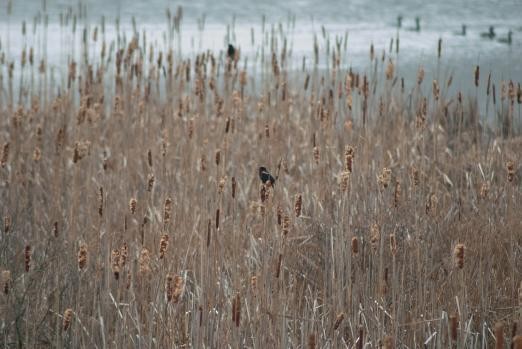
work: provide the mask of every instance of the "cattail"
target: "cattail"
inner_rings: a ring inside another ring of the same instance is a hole
[[[34,149],[33,154],[33,159],[36,163],[37,162],[41,159],[41,150],[37,145]]]
[[[178,303],[184,289],[184,281],[182,277],[177,275],[173,277],[170,273],[167,277],[166,288],[167,298],[167,302]]]
[[[457,314],[453,314],[449,316],[450,326],[450,336],[452,340],[453,341],[457,341],[457,337],[458,323],[458,318]]]
[[[316,349],[316,339],[315,334],[310,334],[308,337],[308,349]]]
[[[1,280],[3,288],[3,291],[5,295],[8,295],[10,290],[11,278],[11,272],[8,270],[3,270],[1,274]]]
[[[302,208],[302,195],[300,194],[296,194],[295,198],[294,209],[295,215],[296,217],[300,217]]]
[[[270,138],[270,129],[268,123],[266,123],[265,126],[265,136],[267,139]]]
[[[343,171],[340,176],[340,189],[343,193],[344,192],[348,191],[349,187],[350,172],[348,171]]]
[[[125,265],[128,257],[128,246],[126,242],[124,242],[119,252],[120,252],[119,265],[122,269]]]
[[[386,79],[388,80],[392,80],[394,76],[394,65],[391,59],[390,59],[388,63],[385,71]]]
[[[397,179],[395,182],[394,197],[394,206],[397,207],[399,206],[399,204],[401,193],[401,188],[400,183]]]
[[[394,343],[393,337],[391,336],[385,336],[384,340],[383,341],[384,345],[384,349],[393,349],[395,348]]]
[[[111,255],[111,264],[113,273],[116,280],[120,279],[119,278],[120,270],[120,251],[117,249],[113,249]]]
[[[395,234],[391,233],[393,234],[390,234],[390,250],[393,256],[395,256],[397,252],[397,243]]]
[[[8,234],[10,232],[11,222],[11,217],[9,216],[4,216],[4,221],[3,219],[4,227],[4,234]]]
[[[148,249],[144,248],[141,251],[139,259],[139,271],[141,274],[145,274],[151,271],[150,266],[150,253]]]
[[[282,207],[278,205],[277,210],[277,224],[282,227],[283,215],[284,213]]]
[[[344,156],[344,160],[345,170],[351,173],[352,171],[353,162],[354,152],[354,148],[350,146],[346,146],[345,149]]]
[[[357,349],[363,349],[364,345],[363,343],[364,339],[364,328],[361,326],[360,325],[358,333],[359,331],[359,333],[357,341]]]
[[[285,236],[289,233],[290,227],[290,216],[285,214],[283,216],[282,228],[283,236]]]
[[[437,51],[439,60],[441,58],[442,44],[442,38],[439,38],[438,43],[438,49]]]
[[[359,244],[358,239],[355,235],[351,240],[351,247],[352,253],[353,255],[357,255],[359,250]]]
[[[164,222],[164,226],[166,226],[170,223],[171,217],[172,204],[172,200],[169,196],[165,201],[164,204],[164,219],[163,217]]]
[[[98,199],[98,212],[100,217],[104,216],[103,215],[104,203],[104,191],[103,187],[101,187],[99,188]]]
[[[389,186],[391,179],[391,169],[384,167],[380,175],[378,177],[378,183],[385,189]]]
[[[380,228],[378,224],[372,224],[371,228],[370,229],[370,242],[372,246],[372,247],[376,251],[379,246],[380,236]]]
[[[240,295],[241,294],[237,293],[232,302],[232,320],[236,325],[236,327],[239,327],[240,323],[241,311],[241,300]]]
[[[3,144],[2,155],[0,159],[0,164],[2,168],[6,165],[8,160],[9,154],[9,144],[8,142]]]
[[[85,244],[82,244],[79,249],[78,254],[78,266],[80,270],[84,269],[87,263],[88,254],[87,247]]]
[[[216,211],[215,224],[215,228],[217,232],[219,230],[220,218],[220,210],[219,207]]]
[[[317,166],[319,163],[320,158],[320,154],[319,147],[318,146],[314,146],[313,149],[313,157],[316,164]]]
[[[515,165],[513,161],[508,161],[506,165],[507,171],[507,178],[509,182],[513,182],[515,175]]]
[[[135,198],[131,198],[129,202],[129,207],[131,214],[135,214],[137,206],[137,200]]]
[[[475,67],[474,74],[474,82],[476,87],[480,86],[479,85],[480,69],[478,65]]]
[[[150,149],[149,149],[147,154],[148,162],[149,167],[152,168],[153,166],[152,153]]]
[[[148,180],[147,191],[150,192],[152,191],[155,179],[154,174],[150,173],[148,175]]]
[[[281,269],[282,261],[282,254],[279,254],[278,257],[278,259],[276,267],[276,273],[275,277],[278,278],[279,278]]]
[[[167,234],[163,234],[160,240],[160,250],[159,248],[160,259],[163,259],[167,250],[169,241],[168,242],[169,238]]]
[[[374,47],[373,43],[371,43],[370,48],[370,60],[373,61],[374,59],[375,54],[374,51]]]
[[[503,323],[499,322],[495,324],[494,329],[495,336],[496,342],[495,348],[498,349],[504,349],[504,340]]]
[[[265,184],[261,184],[260,193],[260,199],[263,204],[267,199],[268,194],[267,191],[267,186]]]
[[[426,201],[425,210],[426,214],[430,214],[431,213],[435,214],[437,209],[438,201],[438,199],[435,193],[430,193]]]
[[[462,269],[464,265],[464,253],[465,247],[463,244],[459,243],[455,246],[453,255],[454,259],[455,266],[460,269]]]
[[[217,149],[215,153],[215,162],[216,166],[219,166],[221,161],[221,153],[220,149]]]
[[[231,193],[232,199],[235,199],[236,195],[236,191],[237,185],[236,178],[234,177],[232,177],[231,182]]]
[[[227,177],[225,176],[221,178],[218,183],[218,194],[222,194],[224,191],[227,179]]]
[[[70,326],[72,320],[73,314],[73,310],[70,308],[69,308],[65,310],[63,317],[63,331],[67,331]]]
[[[52,230],[52,234],[54,237],[58,237],[59,233],[58,223],[56,220],[53,224]]]
[[[257,288],[257,275],[256,277],[255,275],[251,277],[251,281],[250,282],[252,290],[255,291]]]
[[[333,327],[334,331],[338,329],[343,320],[345,316],[346,315],[342,312],[336,316],[336,319]]]
[[[32,254],[31,247],[28,245],[26,245],[24,250],[25,262],[25,271],[28,272],[29,272],[31,264],[31,260]]]
[[[490,186],[488,182],[483,182],[480,189],[480,196],[482,199],[486,199],[488,197],[490,189]]]

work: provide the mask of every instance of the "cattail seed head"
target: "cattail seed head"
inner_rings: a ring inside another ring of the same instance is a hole
[[[103,215],[104,203],[104,191],[103,187],[100,187],[98,193],[98,212],[100,217],[104,216]]]
[[[154,174],[150,173],[148,175],[148,180],[147,191],[150,192],[152,191],[154,184],[155,179]]]
[[[67,331],[70,326],[72,320],[73,314],[73,310],[70,308],[69,308],[65,310],[63,317],[63,331]]]
[[[513,182],[515,175],[515,165],[513,161],[508,161],[506,165],[507,173],[507,178],[509,182]]]
[[[358,239],[355,235],[351,240],[351,247],[352,253],[353,255],[357,255],[359,250],[359,244]]]
[[[513,349],[522,349],[522,335],[518,335],[513,338]]]
[[[232,177],[231,182],[231,193],[232,199],[235,199],[236,195],[237,184],[236,179],[235,177]]]
[[[241,310],[241,298],[239,293],[237,293],[232,302],[232,321],[236,324],[236,328],[240,326]]]
[[[464,256],[465,246],[461,243],[459,243],[455,246],[453,255],[454,259],[455,266],[460,269],[462,269],[464,265]]]
[[[117,249],[113,249],[111,255],[111,263],[112,271],[116,280],[120,279],[119,278],[120,272],[120,251]]]
[[[374,223],[371,227],[370,230],[370,241],[371,245],[375,252],[378,249],[380,240],[380,229],[379,225]]]
[[[56,220],[53,224],[52,233],[54,237],[58,237],[59,233],[59,230],[58,223]]]
[[[474,82],[476,87],[480,86],[479,85],[480,71],[480,69],[478,65],[475,67],[474,74]]]
[[[167,226],[170,222],[171,218],[172,204],[172,200],[169,196],[168,198],[166,198],[164,205],[164,226]]]
[[[316,349],[316,338],[314,334],[310,334],[308,337],[308,349]]]
[[[184,281],[182,277],[178,275],[174,276],[170,275],[171,274],[167,275],[166,288],[167,301],[170,302],[174,303],[178,303],[183,292],[184,288]]]
[[[380,175],[378,177],[378,181],[379,185],[381,185],[383,189],[385,189],[389,186],[391,179],[391,169],[384,167]]]
[[[77,261],[78,259],[78,266],[80,270],[84,269],[87,263],[88,253],[87,246],[84,244],[82,244],[79,249],[78,254]]]
[[[400,183],[397,179],[395,182],[394,197],[394,206],[397,208],[399,206],[401,194],[401,188]]]
[[[7,295],[9,294],[11,281],[11,272],[8,270],[3,270],[1,274],[1,283],[4,294]]]
[[[342,312],[336,316],[336,319],[333,327],[334,331],[338,329],[343,320],[345,316],[346,315]]]
[[[146,274],[150,272],[151,271],[150,264],[150,253],[148,249],[144,248],[141,251],[139,259],[139,272],[142,274]]]
[[[345,148],[344,157],[344,161],[345,171],[352,172],[353,161],[354,155],[354,148],[350,146],[346,146]]]
[[[339,183],[340,189],[342,192],[347,192],[349,188],[350,171],[343,171],[340,175],[339,179]]]
[[[3,228],[4,234],[8,234],[10,232],[11,224],[11,217],[7,215],[5,215],[3,221],[4,226]]]
[[[137,200],[135,198],[131,198],[129,202],[129,207],[131,214],[135,214],[137,206]]]
[[[289,232],[291,223],[290,222],[290,216],[286,214],[284,214],[283,217],[282,228],[283,236],[286,236]]]
[[[300,194],[296,194],[295,198],[294,209],[295,215],[296,217],[300,217],[302,208],[302,195]]]
[[[457,341],[457,336],[458,336],[457,332],[458,328],[458,316],[455,314],[453,314],[449,316],[450,328],[450,334],[452,341]]]
[[[167,250],[169,241],[169,238],[167,234],[163,234],[160,240],[160,247],[159,251],[160,259],[163,259]]]
[[[25,271],[28,272],[29,272],[31,265],[31,260],[32,254],[31,247],[28,245],[26,245],[24,250],[25,262]]]
[[[3,144],[2,153],[0,160],[0,164],[2,168],[6,166],[8,160],[9,154],[9,143],[7,142]]]
[[[220,149],[217,149],[215,153],[215,162],[216,166],[219,166],[221,161],[221,153]]]
[[[314,146],[313,149],[313,157],[316,164],[317,165],[319,164],[320,158],[320,151],[318,146]]]

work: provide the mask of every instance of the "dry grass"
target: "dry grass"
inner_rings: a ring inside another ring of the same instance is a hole
[[[346,50],[340,44],[329,47],[327,68],[289,69],[291,57],[279,34],[272,34],[273,54],[248,64],[238,54],[232,61],[219,52],[206,52],[188,59],[172,51],[182,14],[169,15],[172,40],[163,48],[133,38],[130,42],[119,41],[112,51],[101,29],[89,29],[81,58],[60,68],[64,79],[56,78],[36,49],[22,62],[2,61],[0,105],[0,182],[2,225],[0,239],[0,266],[3,293],[0,297],[0,339],[2,347],[141,348],[191,347],[410,348],[484,348],[499,340],[509,346],[522,327],[522,207],[521,186],[522,140],[516,120],[520,118],[520,88],[513,82],[482,81],[478,69],[470,72],[469,85],[476,95],[448,92],[452,79],[426,82],[421,68],[410,90],[398,74],[397,51],[381,57],[373,51],[368,70],[358,72],[346,66]],[[274,186],[262,186],[256,174],[259,165],[280,176]],[[488,126],[483,120],[494,115],[500,120]],[[487,112],[481,114],[479,104],[487,104]],[[325,54],[316,47],[315,57]]]

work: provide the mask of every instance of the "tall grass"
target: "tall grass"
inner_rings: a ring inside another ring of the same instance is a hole
[[[355,71],[347,63],[346,39],[336,38],[334,46],[325,32],[314,43],[315,64],[296,69],[285,27],[263,28],[254,57],[239,53],[231,59],[222,52],[181,53],[178,47],[183,11],[167,12],[168,34],[165,44],[156,44],[136,27],[131,38],[119,32],[115,41],[105,40],[105,25],[80,24],[72,10],[60,17],[64,38],[83,30],[80,60],[73,45],[62,47],[63,66],[49,67],[44,49],[28,41],[23,53],[17,56],[1,51],[0,92],[0,212],[3,218],[0,237],[1,309],[0,339],[3,347],[103,348],[110,347],[245,347],[454,348],[519,347],[522,316],[522,185],[522,137],[515,117],[522,101],[520,86],[513,81],[480,80],[478,66],[463,85],[475,86],[474,96],[450,92],[452,77],[424,82],[424,70],[419,68],[416,81],[405,81],[398,73],[412,68],[398,66],[399,49],[378,53],[372,45],[368,70]],[[279,175],[274,186],[263,185],[256,175],[260,165]],[[494,123],[482,115],[479,105],[487,104],[487,112],[498,116]],[[437,65],[442,64],[439,40]]]

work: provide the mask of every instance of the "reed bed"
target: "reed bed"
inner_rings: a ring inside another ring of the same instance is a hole
[[[105,20],[89,24],[71,10],[60,17],[63,37],[81,37],[79,53],[73,43],[63,49],[61,66],[48,66],[45,45],[34,38],[44,37],[46,22],[37,22],[23,52],[8,55],[4,45],[0,63],[0,212],[3,218],[0,237],[0,339],[2,347],[105,348],[229,347],[278,348],[522,348],[522,186],[521,87],[516,81],[494,79],[495,75],[470,66],[468,90],[454,91],[452,77],[439,75],[427,82],[423,67],[400,67],[398,39],[382,52],[369,45],[368,65],[361,70],[350,67],[346,38],[331,38],[323,29],[312,46],[309,59],[297,64],[284,26],[265,26],[253,54],[217,52],[182,53],[178,48],[183,12],[167,12],[166,36],[161,44],[147,37],[134,22],[133,36],[119,34],[113,42],[105,38]],[[273,186],[261,184],[257,174],[260,165],[279,177]],[[416,70],[413,82],[400,77],[401,71]],[[443,58],[443,42],[439,41],[434,60]]]

